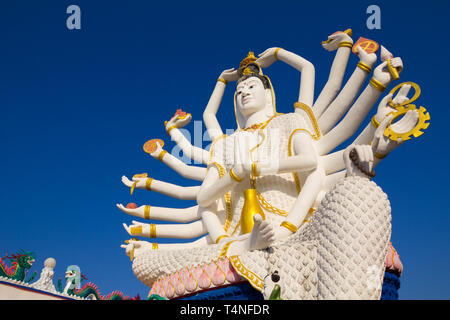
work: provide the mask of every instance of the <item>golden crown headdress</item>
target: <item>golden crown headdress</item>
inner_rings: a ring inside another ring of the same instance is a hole
[[[262,71],[260,66],[256,63],[257,58],[255,57],[254,52],[249,52],[246,58],[244,58],[241,62],[239,66],[238,73],[240,77],[251,74],[255,74],[262,75]]]

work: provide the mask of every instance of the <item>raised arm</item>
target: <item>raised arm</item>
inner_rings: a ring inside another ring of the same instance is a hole
[[[201,221],[197,221],[187,224],[151,224],[143,223],[136,221],[132,221],[132,225],[128,226],[124,223],[123,225],[125,229],[131,236],[135,236],[151,238],[161,238],[184,239],[191,239],[203,235],[208,232]]]
[[[217,81],[216,85],[210,98],[203,114],[203,118],[206,128],[211,139],[213,141],[220,136],[224,134],[217,119],[216,115],[218,111],[225,89],[228,83],[232,81],[236,81],[238,78],[237,70],[236,72],[233,67],[232,69],[228,69],[222,72]]]
[[[136,208],[131,208],[125,207],[121,204],[116,204],[117,208],[126,213],[130,215],[148,220],[157,220],[175,222],[181,222],[185,223],[190,222],[201,219],[201,215],[199,211],[199,207],[195,206],[187,208],[174,208],[160,207],[147,205],[143,205]]]
[[[393,79],[392,74],[387,70],[383,70],[387,66],[387,62],[383,62],[374,70],[374,74],[369,84],[361,94],[341,122],[325,135],[320,141],[318,145],[318,152],[322,155],[326,154],[342,143],[355,133],[361,123],[380,96]],[[403,67],[402,62],[400,58],[393,58],[391,64],[400,72]]]
[[[160,143],[156,142],[157,147],[155,151],[149,154],[154,158],[159,160],[165,164],[185,178],[194,180],[201,181],[205,178],[206,174],[206,168],[203,167],[187,165],[187,164],[175,157],[162,148]]]
[[[360,60],[351,76],[339,94],[322,114],[318,120],[318,123],[322,134],[328,133],[345,113],[352,104],[367,77],[370,73],[373,66],[377,59],[376,53],[369,54],[359,46],[357,48]]]
[[[179,129],[187,125],[192,119],[192,115],[184,113],[184,115],[180,115],[179,111],[169,120],[169,121],[165,123],[165,127],[166,131],[171,137],[173,141],[177,144],[186,156],[198,163],[206,164],[208,159],[208,152],[200,147],[193,146],[183,134]]]
[[[273,64],[277,60],[283,61],[292,67],[301,72],[299,95],[298,101],[312,107],[314,96],[315,70],[313,64],[300,56],[281,48],[269,48],[259,55],[259,57],[256,61],[263,69]]]
[[[146,189],[150,191],[153,191],[164,194],[177,199],[186,200],[195,200],[199,191],[200,186],[196,186],[186,187],[180,186],[162,181],[151,178],[137,178],[133,177],[131,182],[126,176],[122,176],[122,182],[127,186],[131,188],[133,185],[139,189]]]
[[[316,118],[318,119],[337,95],[341,87],[350,54],[352,49],[353,41],[351,37],[351,30],[349,29],[344,32],[336,33],[328,37],[328,40],[323,42],[322,45],[326,50],[331,51],[337,50],[335,57],[332,64],[327,82],[315,102],[312,109]]]

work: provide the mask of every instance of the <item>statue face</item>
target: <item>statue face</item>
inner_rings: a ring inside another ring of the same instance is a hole
[[[266,94],[264,86],[261,80],[256,77],[251,77],[239,83],[236,89],[236,104],[238,109],[243,116],[248,116],[254,113],[264,109],[266,106]]]

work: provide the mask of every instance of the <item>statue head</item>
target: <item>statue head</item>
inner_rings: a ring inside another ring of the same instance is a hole
[[[238,80],[234,97],[235,111],[238,128],[244,128],[246,120],[249,116],[257,112],[265,112],[268,118],[276,113],[275,104],[275,99],[271,83],[268,77],[263,74],[260,66],[255,62],[256,58],[251,51],[246,59],[242,61],[238,70],[239,78]]]

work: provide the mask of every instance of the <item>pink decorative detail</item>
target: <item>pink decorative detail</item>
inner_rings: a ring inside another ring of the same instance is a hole
[[[395,273],[400,277],[403,271],[403,265],[400,259],[399,255],[395,249],[392,245],[392,243],[390,243],[387,256],[386,259],[386,271]]]
[[[180,271],[180,277],[185,286],[186,290],[190,292],[194,291],[197,287],[197,283],[187,268],[185,268]]]
[[[190,271],[191,271],[192,275],[197,281],[198,283],[198,280],[204,271],[203,270],[200,266],[199,264],[198,266],[192,267]]]
[[[158,279],[156,285],[156,294],[162,297],[166,297],[165,293],[162,287],[162,284],[161,279]]]
[[[170,275],[170,280],[173,286],[174,286],[175,292],[177,295],[181,295],[184,294],[185,290],[185,287],[181,280],[178,272],[176,272]]]
[[[215,263],[216,262],[212,262],[216,267],[215,266],[215,271],[212,277],[212,281],[215,286],[219,286],[225,283],[226,277],[223,271],[219,268],[217,266]]]
[[[205,270],[203,270],[203,271],[199,278],[198,279],[198,283],[200,287],[200,288],[205,289],[209,288],[211,284],[211,281],[209,276]]]
[[[171,298],[174,296],[175,292],[173,285],[171,284],[169,276],[165,275],[162,280],[162,282],[163,288],[166,294],[166,297],[170,299]]]

